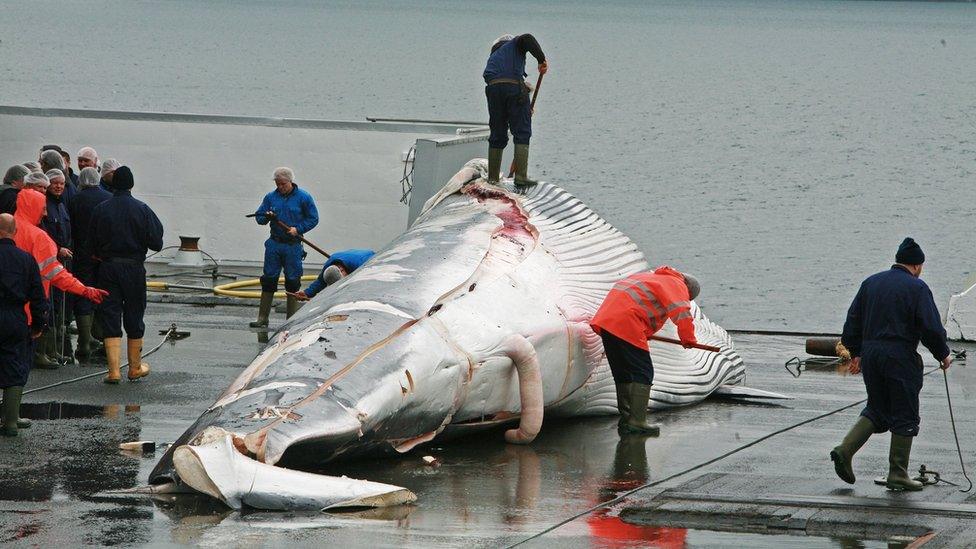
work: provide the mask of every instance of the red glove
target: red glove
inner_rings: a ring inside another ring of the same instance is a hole
[[[83,293],[83,297],[96,304],[101,304],[104,298],[108,296],[108,292],[104,290],[92,287],[85,287]]]

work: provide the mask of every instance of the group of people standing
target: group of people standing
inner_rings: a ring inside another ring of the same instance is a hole
[[[148,376],[149,368],[140,359],[144,326],[142,319],[146,306],[144,260],[148,249],[161,250],[163,229],[157,215],[146,205],[130,196],[135,182],[131,170],[112,158],[100,164],[93,148],[84,146],[77,154],[78,174],[71,169],[70,154],[55,144],[41,148],[38,160],[9,167],[0,186],[0,322],[3,332],[0,342],[0,387],[4,392],[1,433],[12,436],[29,424],[18,417],[20,397],[31,367],[54,369],[73,362],[91,363],[103,352],[109,372],[104,381],[116,385],[121,379],[121,341],[123,325],[128,339],[129,380]],[[73,349],[67,328],[73,318],[78,332],[77,349]]]

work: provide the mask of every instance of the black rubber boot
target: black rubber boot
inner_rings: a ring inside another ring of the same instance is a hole
[[[272,292],[262,291],[260,299],[259,311],[257,320],[250,323],[249,326],[253,328],[267,327],[269,322],[269,317],[272,304],[274,297],[274,293]]]
[[[489,148],[488,161],[488,183],[498,183],[504,149]]]
[[[525,144],[514,144],[514,155],[515,170],[514,175],[514,185],[524,187],[536,185],[537,181],[529,179],[527,175],[527,170],[529,150],[529,145]]]
[[[286,301],[286,319],[291,318],[298,310],[301,306],[301,303],[294,297],[288,294]]]
[[[629,384],[621,383],[615,384],[618,409],[620,416],[618,423],[618,433],[621,434],[625,433],[624,425],[629,419],[630,411],[629,388]]]
[[[86,363],[90,361],[92,352],[91,345],[92,338],[91,334],[93,315],[80,315],[76,317],[76,322],[78,329],[78,344],[74,354],[79,363]]]
[[[67,364],[72,364],[75,362],[70,335],[68,335],[66,326],[63,319],[57,319],[54,344],[54,349],[60,357],[60,361],[62,365]]]
[[[833,462],[837,476],[848,484],[854,484],[856,479],[852,466],[852,460],[857,451],[862,447],[874,432],[875,428],[873,423],[864,416],[860,416],[857,421],[847,434],[840,445],[834,448],[830,453],[830,457]]]
[[[894,490],[919,491],[923,489],[924,484],[911,478],[908,473],[908,468],[913,437],[898,435],[892,433],[889,454],[889,471],[886,483],[887,488]]]
[[[53,330],[47,329],[35,342],[35,349],[33,361],[33,368],[46,369],[50,370],[57,369],[60,365],[57,361],[48,355],[47,352],[53,338]]]
[[[629,397],[629,408],[628,419],[623,425],[622,430],[624,433],[645,435],[646,436],[658,436],[660,432],[660,426],[655,424],[648,424],[646,421],[647,411],[651,386],[637,383],[628,384],[627,393]]]
[[[20,404],[23,390],[23,387],[9,387],[3,389],[3,393],[2,414],[0,414],[2,418],[2,426],[0,426],[0,432],[3,436],[14,437],[18,435],[19,417]]]

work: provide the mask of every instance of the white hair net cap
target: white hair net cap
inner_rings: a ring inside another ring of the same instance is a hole
[[[53,181],[55,179],[59,178],[64,179],[65,177],[63,172],[59,169],[52,169],[47,171],[44,175],[46,176],[49,181]]]
[[[25,177],[24,182],[25,186],[37,185],[46,188],[51,184],[48,179],[42,172],[31,172]]]
[[[83,188],[90,187],[95,187],[99,185],[100,176],[97,169],[93,167],[85,167],[79,174],[79,186]]]
[[[109,158],[103,162],[101,167],[101,171],[102,175],[113,172],[122,165],[117,160],[113,158]]]
[[[492,48],[500,44],[514,39],[516,37],[511,34],[503,34],[495,40],[492,44]]]
[[[77,154],[77,158],[84,158],[92,160],[97,162],[98,158],[97,152],[91,147],[87,146],[80,149]]]

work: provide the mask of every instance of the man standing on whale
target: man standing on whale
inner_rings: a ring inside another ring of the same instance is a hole
[[[494,41],[483,74],[489,114],[489,182],[498,183],[503,152],[508,142],[508,133],[510,129],[515,144],[514,159],[514,184],[522,186],[529,186],[537,183],[527,178],[527,167],[531,126],[531,104],[529,98],[529,86],[524,82],[526,53],[530,53],[537,59],[539,75],[546,74],[548,67],[547,59],[536,39],[530,33],[517,36],[505,34]]]
[[[863,282],[849,309],[843,331],[842,342],[852,355],[851,373],[861,372],[868,395],[867,404],[857,421],[840,444],[830,452],[836,474],[849,485],[855,482],[851,459],[873,433],[891,432],[889,467],[886,484],[889,489],[915,491],[923,489],[923,484],[910,478],[908,468],[912,443],[919,430],[919,395],[923,380],[922,360],[916,349],[921,341],[946,370],[951,362],[945,331],[930,289],[920,278],[925,257],[919,245],[911,238],[905,238],[896,252],[896,263],[890,269],[871,276]]]
[[[619,413],[618,434],[642,434],[654,436],[659,434],[659,426],[645,423],[654,371],[647,342],[653,334],[660,330],[669,318],[677,327],[682,346],[689,348],[697,343],[690,302],[700,293],[700,285],[694,277],[663,265],[654,271],[636,273],[616,283],[610,291],[589,324],[601,337],[615,384]]]

